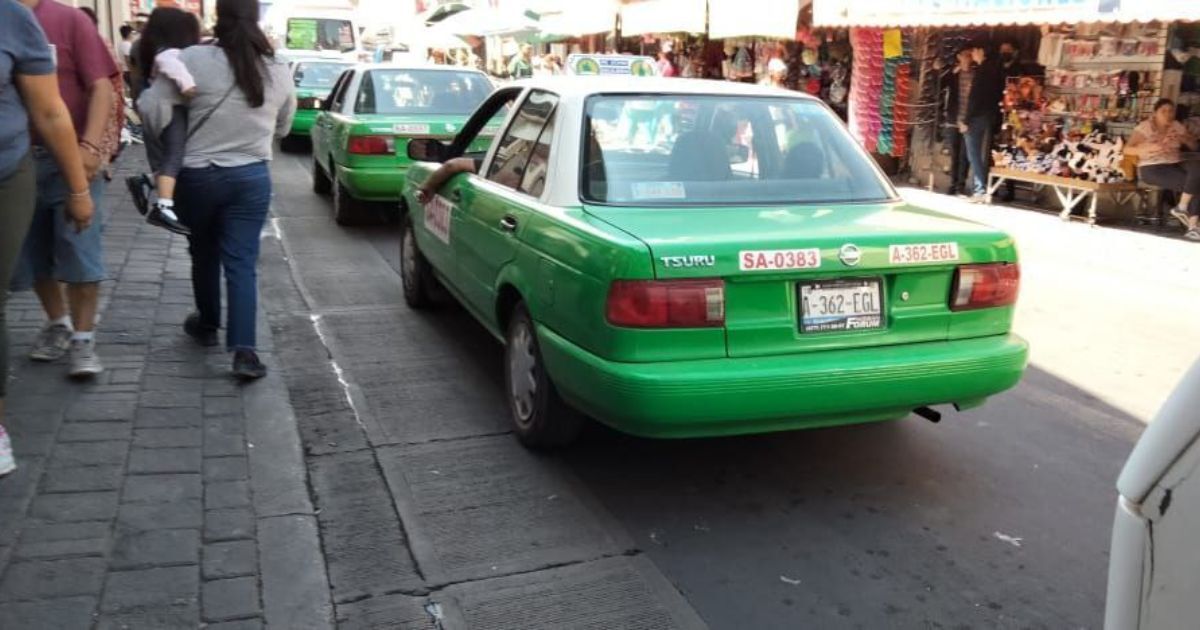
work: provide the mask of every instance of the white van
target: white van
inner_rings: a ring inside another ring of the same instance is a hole
[[[288,57],[338,57],[357,62],[366,60],[366,52],[362,42],[362,34],[355,18],[355,11],[350,5],[333,2],[308,5],[293,3],[273,6],[268,20],[268,27],[278,51]]]

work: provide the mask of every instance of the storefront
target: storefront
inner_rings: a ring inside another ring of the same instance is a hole
[[[1126,182],[1134,171],[1122,154],[1123,140],[1137,123],[1148,116],[1155,100],[1165,95],[1179,100],[1181,119],[1200,112],[1200,33],[1190,21],[1200,22],[1200,3],[1141,0],[1136,4],[1118,0],[818,0],[814,12],[814,24],[853,27],[855,78],[851,91],[850,126],[856,137],[873,152],[894,157],[910,171],[910,182],[943,190],[950,186],[949,146],[955,116],[946,110],[946,90],[957,52],[968,42],[981,43],[993,50],[1003,41],[1020,50],[1020,58],[1005,71],[1006,91],[992,148],[995,167],[1053,177],[1091,186]]]

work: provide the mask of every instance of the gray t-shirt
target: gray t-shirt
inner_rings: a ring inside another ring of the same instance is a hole
[[[289,131],[296,104],[294,86],[286,62],[278,58],[265,60],[267,72],[264,84],[264,104],[252,109],[240,89],[234,89],[226,100],[197,132],[188,139],[183,167],[194,168],[211,166],[232,167],[271,159],[273,138],[284,136]],[[201,45],[184,49],[181,58],[195,79],[197,91],[189,103],[189,132],[203,115],[216,105],[234,82],[234,75],[223,50],[214,45]]]
[[[8,179],[16,170],[21,160],[30,150],[29,122],[25,106],[15,83],[15,75],[53,75],[56,71],[53,54],[42,29],[29,9],[15,0],[0,0],[0,181]]]

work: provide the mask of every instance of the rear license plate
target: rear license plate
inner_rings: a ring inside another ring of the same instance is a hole
[[[879,329],[883,326],[881,280],[876,278],[834,280],[803,282],[798,284],[801,311],[800,326],[802,333]]]

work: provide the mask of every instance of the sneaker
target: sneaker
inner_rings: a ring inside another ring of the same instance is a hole
[[[242,380],[255,380],[266,376],[267,370],[255,352],[250,350],[239,350],[235,352],[233,360],[233,374],[238,378]]]
[[[1186,211],[1179,207],[1174,207],[1169,212],[1170,215],[1181,223],[1186,230],[1189,226],[1189,217]]]
[[[977,204],[989,204],[990,200],[988,195],[980,193],[972,195],[969,199],[970,203]]]
[[[190,229],[181,223],[171,209],[162,207],[156,202],[146,214],[146,221],[151,225],[163,228],[174,233],[186,236],[190,236]]]
[[[16,465],[11,445],[10,439],[4,427],[0,424],[0,477],[8,474],[12,472],[16,469]]]
[[[149,198],[150,192],[154,187],[149,175],[144,173],[139,175],[131,176],[126,178],[126,185],[133,199],[135,206],[141,215],[146,216],[149,211]]]
[[[66,325],[51,323],[44,327],[39,333],[29,354],[29,358],[36,361],[56,361],[64,356],[70,344],[72,330]]]
[[[1189,240],[1196,241],[1200,241],[1200,229],[1192,229],[1185,233],[1184,237]]]
[[[183,325],[185,333],[189,335],[195,342],[204,347],[212,347],[218,345],[219,341],[217,328],[205,325],[201,322],[199,313],[191,313],[185,320]]]
[[[94,340],[72,340],[70,344],[70,363],[69,376],[76,378],[83,378],[95,376],[103,372],[103,366],[95,350]]]

